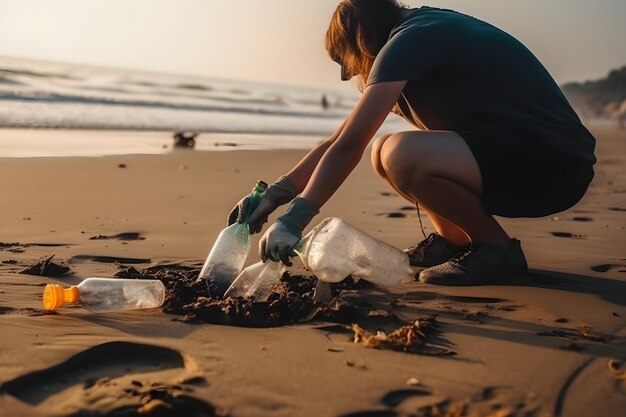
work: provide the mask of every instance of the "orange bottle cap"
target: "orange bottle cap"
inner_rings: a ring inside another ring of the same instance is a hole
[[[75,286],[70,287],[68,290],[56,284],[49,284],[44,288],[43,295],[43,304],[45,309],[51,311],[55,310],[67,303],[75,303],[79,301],[80,297],[79,289]]]

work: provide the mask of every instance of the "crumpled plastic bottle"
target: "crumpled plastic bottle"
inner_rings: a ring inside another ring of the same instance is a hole
[[[265,262],[258,262],[247,267],[242,271],[225,293],[223,297],[235,297],[252,298],[261,302],[269,294],[271,289],[280,277],[279,271],[282,264],[270,261]]]
[[[250,201],[247,211],[247,217],[244,223],[234,223],[221,231],[216,240],[203,266],[199,275],[198,280],[205,280],[209,289],[213,295],[222,295],[229,287],[233,281],[242,270],[251,247],[250,230],[247,219],[258,205],[267,187],[266,183],[262,181],[258,181],[249,197]]]
[[[294,248],[294,252],[299,256],[305,266],[313,272],[317,278],[325,282],[334,283],[341,281],[350,275],[356,279],[362,279],[381,286],[392,286],[412,281],[419,270],[410,266],[407,254],[403,251],[377,239],[338,218],[326,218],[309,232]]]

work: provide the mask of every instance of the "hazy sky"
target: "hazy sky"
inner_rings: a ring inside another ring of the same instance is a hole
[[[23,0],[0,0],[0,55],[6,55],[218,77],[334,88],[340,86],[338,67],[327,56],[323,46],[325,31],[338,0]],[[414,7],[425,5],[453,8],[490,22],[516,36],[534,52],[559,82],[600,78],[611,69],[626,65],[626,0],[445,0],[417,1],[408,0],[404,3]]]

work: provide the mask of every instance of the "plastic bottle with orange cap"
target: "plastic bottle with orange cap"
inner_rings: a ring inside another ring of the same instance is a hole
[[[95,312],[103,312],[119,310],[155,308],[163,305],[165,298],[165,288],[162,282],[158,280],[103,278],[87,278],[78,285],[66,288],[56,284],[49,284],[44,288],[43,297],[43,305],[46,310],[56,310],[66,304],[72,304],[79,303],[88,310]]]

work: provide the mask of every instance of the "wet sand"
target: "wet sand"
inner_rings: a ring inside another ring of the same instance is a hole
[[[592,129],[598,139],[596,176],[586,197],[573,209],[542,219],[501,220],[511,235],[521,240],[531,269],[527,276],[484,287],[439,287],[415,282],[387,290],[365,285],[335,288],[336,300],[324,310],[299,311],[294,320],[277,321],[264,328],[239,327],[243,322],[216,320],[216,309],[205,303],[178,309],[93,314],[76,305],[51,313],[42,312],[41,293],[45,283],[73,285],[90,276],[112,277],[137,272],[164,279],[196,273],[235,202],[250,190],[257,179],[272,181],[285,172],[305,153],[298,150],[199,152],[182,150],[160,155],[130,155],[95,158],[0,158],[0,321],[4,337],[0,338],[0,416],[198,415],[265,416],[401,416],[433,414],[491,416],[621,416],[626,405],[626,275],[626,131],[608,127]],[[407,247],[421,239],[416,212],[376,177],[366,157],[313,223],[329,216],[340,217],[372,235],[398,247]],[[387,333],[436,316],[436,328],[426,327],[424,344],[455,355],[430,355],[428,350],[396,349],[363,344],[379,329]],[[54,277],[19,273],[53,256],[50,262],[70,268]],[[253,249],[247,264],[258,261]],[[310,285],[300,295],[310,297]],[[48,130],[24,133],[46,135]]]

